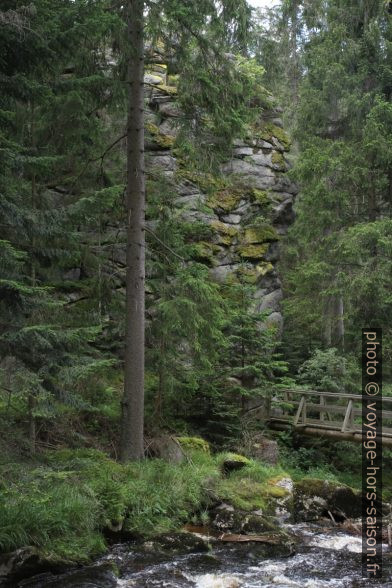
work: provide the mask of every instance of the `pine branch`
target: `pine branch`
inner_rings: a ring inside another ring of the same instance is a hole
[[[144,229],[154,237],[161,245],[173,255],[184,263],[185,263],[185,259],[178,254],[172,249],[163,242],[153,231],[146,226],[144,226]]]

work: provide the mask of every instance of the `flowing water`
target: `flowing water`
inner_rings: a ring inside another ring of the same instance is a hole
[[[155,556],[151,556],[151,560],[136,551],[132,552],[124,550],[124,546],[117,547],[109,557],[121,560],[123,575],[117,584],[118,588],[144,587],[169,588],[268,588],[342,588],[371,586],[369,581],[361,579],[361,538],[333,529],[327,530],[303,525],[290,526],[290,530],[301,536],[301,544],[296,554],[290,557],[282,557],[260,560],[252,549],[252,544],[215,544],[211,554],[194,554],[175,557],[169,560],[162,559],[157,561]],[[392,588],[392,560],[386,552],[384,559],[385,579],[371,584],[373,586]]]
[[[131,543],[113,546],[109,554],[100,560],[96,567],[92,566],[55,577],[45,574],[17,585],[29,588],[214,588],[360,588],[369,586],[392,588],[392,554],[385,549],[384,560],[384,579],[373,582],[361,578],[361,538],[334,528],[324,528],[306,524],[288,526],[288,530],[301,537],[295,556],[262,558],[257,553],[257,546],[253,543],[223,543],[212,540],[212,550],[208,553],[169,555]],[[116,579],[108,567],[108,563],[115,563],[120,571],[120,578]]]

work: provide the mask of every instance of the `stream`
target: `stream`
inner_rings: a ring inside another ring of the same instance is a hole
[[[207,588],[356,588],[370,586],[392,588],[392,556],[385,547],[384,565],[384,579],[371,582],[361,578],[361,538],[333,528],[325,528],[307,524],[287,525],[288,529],[301,538],[295,555],[288,557],[272,557],[264,560],[257,556],[255,544],[224,544],[212,541],[212,550],[208,553],[199,553],[171,555],[143,548],[139,545],[130,543],[114,545],[109,553],[94,566],[69,572],[60,576],[45,574],[17,584],[26,588]],[[120,578],[115,578],[107,563],[115,563],[120,572]]]

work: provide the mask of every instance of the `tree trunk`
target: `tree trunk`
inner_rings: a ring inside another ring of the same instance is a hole
[[[334,298],[334,341],[335,345],[340,351],[344,353],[344,338],[345,334],[344,319],[344,303],[342,295],[336,295]]]
[[[128,0],[127,9],[129,102],[127,136],[127,211],[126,290],[126,331],[125,354],[124,391],[122,406],[121,441],[120,452],[122,461],[141,459],[144,454],[144,383],[145,293],[145,183],[144,160],[144,80],[143,0]]]

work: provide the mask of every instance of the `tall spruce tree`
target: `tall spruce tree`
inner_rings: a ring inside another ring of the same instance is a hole
[[[0,219],[2,226],[1,256],[2,272],[0,284],[2,315],[0,343],[2,378],[13,406],[27,406],[31,449],[35,451],[35,416],[53,414],[55,402],[70,398],[74,382],[64,375],[78,377],[99,359],[92,345],[99,329],[99,323],[89,320],[81,322],[62,292],[57,287],[67,267],[77,266],[81,253],[75,222],[82,222],[74,214],[75,204],[87,182],[82,172],[100,147],[102,124],[95,112],[106,102],[110,84],[103,70],[104,36],[111,30],[114,21],[103,1],[88,6],[83,2],[37,2],[29,8],[21,8],[19,2],[8,1],[0,23],[0,41],[1,49],[0,72],[3,89],[0,106],[2,134],[0,155],[2,162]],[[90,186],[100,187],[89,173]]]
[[[127,130],[128,147],[127,208],[127,277],[125,374],[121,434],[121,456],[123,460],[140,459],[143,455],[144,386],[145,272],[145,226],[144,113],[143,86],[145,30],[150,31],[151,39],[164,38],[167,48],[172,52],[174,47],[178,70],[183,74],[182,82],[184,86],[192,81],[193,97],[191,109],[188,101],[182,101],[189,118],[194,119],[193,136],[206,126],[209,130],[208,136],[223,137],[225,146],[237,134],[244,130],[244,122],[251,107],[244,99],[242,79],[249,79],[249,73],[237,69],[231,91],[222,75],[223,70],[229,75],[235,66],[230,55],[225,55],[224,49],[242,51],[250,12],[246,2],[223,1],[214,3],[209,1],[184,3],[172,2],[144,2],[140,0],[129,0],[127,4],[127,43],[129,102]]]
[[[373,3],[330,0],[309,14],[304,10],[303,19],[308,18],[306,42],[304,46],[304,76],[301,89],[296,136],[301,150],[295,173],[302,189],[297,206],[298,216],[287,247],[283,271],[286,275],[287,307],[286,340],[297,338],[302,356],[310,347],[333,346],[348,351],[358,351],[360,328],[370,324],[384,327],[386,349],[390,350],[391,303],[388,295],[390,271],[388,258],[391,230],[391,146],[390,142],[391,130],[391,17],[387,4],[381,0]],[[302,341],[298,341],[298,333],[302,333]]]

